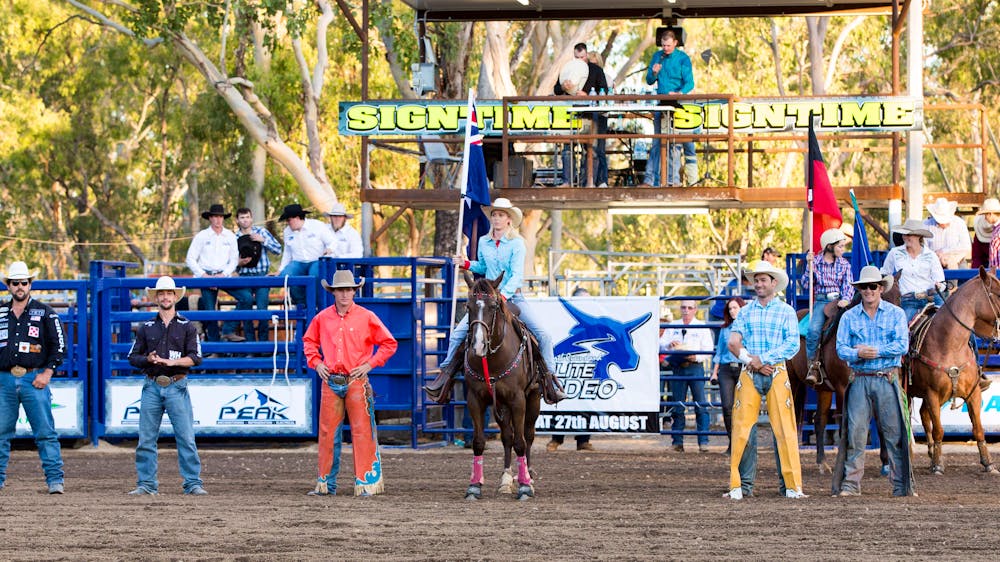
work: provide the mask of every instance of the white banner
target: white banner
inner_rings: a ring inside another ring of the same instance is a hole
[[[52,413],[57,433],[61,437],[85,437],[84,424],[84,400],[83,381],[54,378],[49,385],[52,395]],[[15,432],[15,437],[32,437],[32,432],[23,407],[20,407]]]
[[[272,385],[271,377],[226,376],[222,377],[193,377],[188,379],[188,390],[191,398],[196,434],[247,436],[272,435],[308,436],[312,434],[313,419],[313,385],[311,380],[293,379],[288,383],[280,376]],[[141,395],[144,378],[113,378],[106,381],[105,390],[106,407],[105,414],[106,434],[116,436],[138,436]],[[172,427],[165,413],[161,423],[161,435],[172,434]]]
[[[536,430],[541,433],[659,433],[658,416],[660,404],[658,347],[659,329],[658,315],[659,301],[656,297],[576,297],[567,299],[553,298],[531,299],[532,312],[540,318],[555,347],[556,373],[570,397],[556,405],[542,404],[542,412],[536,424]]]
[[[994,382],[987,390],[982,393],[982,402],[980,410],[983,427],[987,434],[995,434],[1000,432],[1000,377],[990,377]],[[950,400],[941,406],[941,422],[944,428],[945,434],[955,434],[972,435],[972,426],[969,418],[967,405],[959,399],[961,407],[955,410],[951,409],[952,404]],[[920,436],[924,436],[925,432],[921,422],[919,410],[922,402],[920,398],[914,398],[911,408],[911,422],[913,433]]]

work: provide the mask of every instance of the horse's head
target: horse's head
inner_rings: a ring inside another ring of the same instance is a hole
[[[1000,339],[1000,281],[993,271],[980,267],[977,277],[968,281],[959,287],[948,299],[948,306],[955,309],[956,317],[962,317],[963,310],[971,310],[974,315],[972,327],[975,333],[981,337],[988,338]]]
[[[467,306],[469,323],[469,348],[476,356],[485,357],[489,352],[492,344],[493,334],[502,332],[496,329],[500,322],[506,322],[509,313],[504,306],[501,295],[498,290],[504,276],[503,272],[494,280],[483,278],[477,280],[466,270],[465,279],[469,287]]]
[[[555,356],[597,352],[598,357],[595,366],[595,379],[601,380],[610,378],[609,368],[613,363],[622,371],[633,371],[638,367],[639,355],[635,348],[632,336],[632,332],[653,318],[650,313],[629,321],[621,322],[609,317],[599,317],[588,315],[565,300],[559,299],[564,307],[573,317],[576,322],[569,332],[569,336],[556,344],[554,350]]]

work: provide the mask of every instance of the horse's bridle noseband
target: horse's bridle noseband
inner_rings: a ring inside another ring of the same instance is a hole
[[[503,322],[503,330],[499,339],[494,348],[493,328],[496,323],[497,316],[501,308],[498,301],[493,308],[493,314],[489,323],[478,319],[469,321],[469,330],[467,339],[472,337],[473,329],[474,325],[481,325],[486,332],[487,336],[487,355],[496,353],[502,345],[506,335],[507,322]],[[469,299],[491,299],[498,300],[500,296],[486,293],[473,293],[469,295]]]

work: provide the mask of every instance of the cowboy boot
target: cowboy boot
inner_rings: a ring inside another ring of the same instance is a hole
[[[981,391],[986,391],[990,386],[992,382],[986,375],[981,372],[980,377],[978,384]]]
[[[442,367],[436,378],[430,383],[422,387],[427,395],[431,400],[440,404],[446,404],[450,402],[452,389],[454,385],[455,378],[459,370],[460,357],[464,357],[464,343],[458,349],[451,363]]]
[[[548,404],[555,404],[568,397],[559,380],[554,373],[548,370],[543,361],[540,368],[543,372],[543,381],[542,385],[543,391],[543,399]]]

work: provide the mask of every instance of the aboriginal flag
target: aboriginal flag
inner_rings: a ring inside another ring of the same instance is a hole
[[[830,183],[828,173],[820,150],[811,119],[810,120],[808,134],[807,197],[808,206],[813,216],[813,233],[812,248],[815,253],[819,254],[822,250],[820,240],[823,232],[832,228],[839,228],[843,221],[841,212],[839,208]]]

